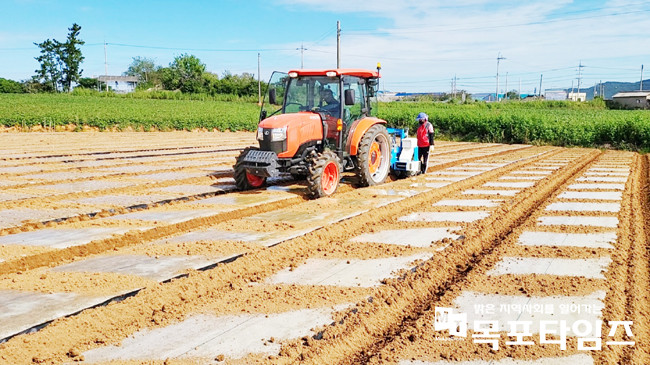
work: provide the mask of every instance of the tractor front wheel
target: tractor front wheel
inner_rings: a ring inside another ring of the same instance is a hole
[[[237,189],[240,190],[248,190],[258,188],[265,186],[266,182],[266,177],[257,176],[249,173],[243,165],[243,159],[250,150],[254,150],[258,149],[253,147],[249,147],[244,149],[238,157],[234,166],[234,177]]]
[[[385,127],[379,123],[370,128],[363,136],[359,144],[357,159],[358,160],[357,175],[358,184],[363,187],[377,185],[384,182],[390,171],[390,166],[391,148],[389,135]]]
[[[334,194],[338,187],[341,175],[341,166],[338,157],[332,151],[326,151],[321,154],[315,152],[311,157],[309,165],[309,174],[307,177],[307,190],[309,198],[314,199],[327,196]]]

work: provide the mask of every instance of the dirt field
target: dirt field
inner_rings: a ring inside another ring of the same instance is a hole
[[[252,133],[0,133],[0,363],[205,364],[219,363],[318,364],[650,364],[650,254],[649,157],[630,152],[517,145],[437,142],[427,174],[360,190],[345,183],[332,198],[307,201],[303,184],[288,177],[277,178],[265,190],[234,192],[231,166],[242,147],[256,144]]]

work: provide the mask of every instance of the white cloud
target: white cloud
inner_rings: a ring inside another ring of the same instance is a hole
[[[386,84],[390,89],[406,89],[415,91],[446,90],[452,77],[456,74],[459,78],[488,77],[496,74],[496,58],[499,52],[506,58],[500,65],[500,73],[509,73],[525,79],[531,88],[538,84],[539,72],[559,68],[564,70],[548,71],[549,81],[556,77],[568,87],[577,75],[570,67],[583,60],[594,60],[614,68],[628,68],[633,64],[623,63],[607,63],[606,58],[628,58],[634,63],[640,58],[649,58],[650,41],[644,31],[650,28],[649,6],[639,3],[627,4],[624,8],[619,0],[601,4],[590,4],[590,8],[576,8],[572,1],[566,0],[524,2],[505,6],[493,1],[469,0],[450,3],[439,1],[399,1],[378,0],[374,2],[342,0],[280,0],[285,5],[307,7],[319,11],[363,13],[386,19],[378,28],[371,24],[342,24],[342,66],[373,68],[376,61],[381,61]],[[331,67],[335,56],[335,39],[331,38],[305,54],[305,63],[311,67]],[[468,82],[470,91],[492,91],[494,80],[486,79]],[[423,80],[442,80],[434,82],[420,82]]]

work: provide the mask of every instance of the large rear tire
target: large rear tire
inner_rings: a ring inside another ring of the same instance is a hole
[[[338,187],[341,176],[341,165],[337,155],[330,151],[326,151],[321,154],[317,153],[313,153],[310,159],[309,166],[309,174],[307,177],[307,187],[308,197],[312,199],[333,195]]]
[[[247,153],[251,150],[256,150],[259,148],[251,147],[246,147],[240,154],[237,158],[236,163],[234,166],[234,177],[237,189],[240,190],[249,190],[258,188],[262,187],[266,185],[266,177],[257,176],[249,173],[243,166],[243,160]]]
[[[381,184],[384,182],[390,171],[391,144],[389,135],[385,127],[380,124],[376,124],[367,130],[360,141],[357,158],[358,162],[357,172],[356,170],[358,185],[363,187]]]

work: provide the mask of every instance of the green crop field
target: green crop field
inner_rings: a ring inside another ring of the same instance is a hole
[[[418,112],[422,111],[427,113],[438,131],[447,137],[462,140],[488,142],[548,144],[562,146],[602,147],[611,147],[636,150],[650,150],[650,111],[609,110],[601,103],[541,102],[480,103],[461,105],[425,102],[417,103],[406,103],[394,102],[381,105],[379,116],[395,126],[408,127],[412,130],[418,126],[414,119]]]
[[[61,125],[74,124],[78,126],[85,125],[103,130],[114,127],[122,129],[130,127],[137,130],[148,130],[152,129],[163,130],[191,130],[197,128],[204,128],[222,130],[255,130],[260,110],[256,103],[240,102],[188,100],[160,100],[116,97],[82,96],[59,94],[0,94],[0,125],[8,126]]]
[[[609,147],[636,150],[650,150],[650,111],[608,110],[603,103],[539,102],[479,103],[461,105],[429,102],[392,102],[380,104],[379,117],[387,120],[390,126],[407,127],[413,132],[417,126],[414,117],[421,111],[426,112],[440,135],[444,137],[468,141],[546,144],[562,146]],[[63,125],[90,126],[103,130],[111,128],[145,130],[189,130],[200,128],[223,130],[255,130],[258,119],[259,108],[256,103],[245,101],[224,101],[216,99],[198,100],[183,99],[175,100],[163,100],[133,97],[105,97],[94,95],[39,94],[0,94],[0,125],[8,126]]]

